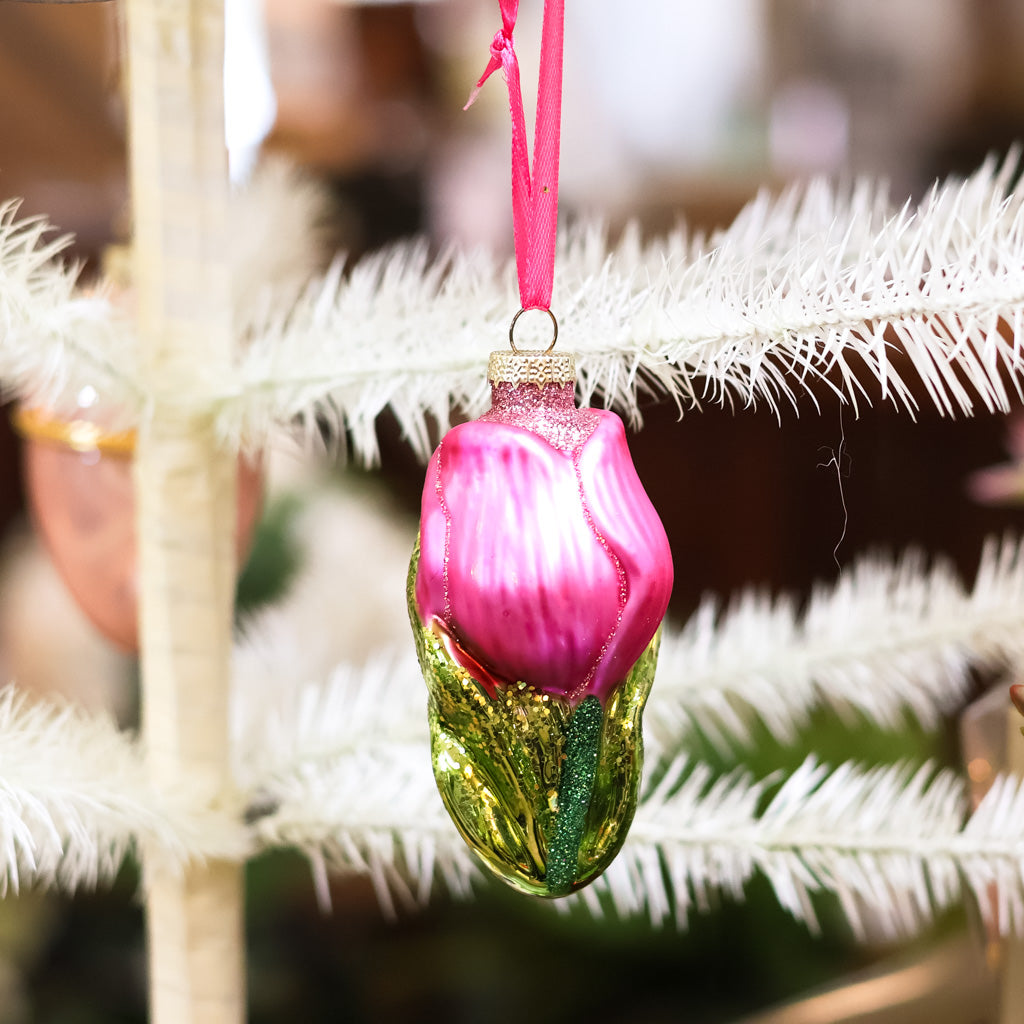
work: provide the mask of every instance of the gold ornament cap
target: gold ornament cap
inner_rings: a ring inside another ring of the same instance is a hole
[[[136,432],[132,430],[124,431],[111,430],[82,416],[65,419],[36,407],[18,407],[13,411],[11,418],[16,431],[25,439],[43,442],[67,448],[80,453],[98,452],[104,455],[129,456],[133,454],[136,441]]]
[[[528,384],[544,385],[549,384],[566,384],[576,380],[575,354],[571,353],[536,350],[500,350],[490,353],[488,368],[488,379],[491,383]]]

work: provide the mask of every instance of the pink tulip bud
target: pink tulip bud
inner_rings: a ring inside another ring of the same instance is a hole
[[[621,420],[609,411],[576,409],[571,382],[539,384],[494,383],[491,410],[478,420],[454,427],[444,438],[430,461],[422,500],[421,547],[414,597],[422,623],[439,625],[454,641],[453,654],[482,667],[501,684],[523,683],[576,704],[592,693],[604,702],[648,647],[666,611],[674,576],[666,533],[632,465]]]

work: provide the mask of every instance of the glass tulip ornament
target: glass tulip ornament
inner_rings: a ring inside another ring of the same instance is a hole
[[[420,534],[409,572],[408,601],[419,657],[428,689],[433,768],[442,799],[461,834],[489,868],[518,889],[541,896],[565,896],[598,877],[620,849],[636,809],[642,763],[641,714],[654,677],[660,628],[672,586],[671,556],[664,529],[632,465],[621,420],[611,412],[576,408],[572,355],[514,351],[491,354],[492,408],[480,419],[457,426],[445,436],[430,460],[423,494]]]

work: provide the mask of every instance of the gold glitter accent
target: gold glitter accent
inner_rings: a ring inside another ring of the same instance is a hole
[[[488,368],[488,379],[491,383],[528,384],[542,385],[552,383],[563,384],[575,381],[575,355],[569,352],[549,353],[539,350],[519,350],[515,352],[500,350],[490,353]]]
[[[440,636],[421,621],[415,603],[415,582],[420,550],[418,538],[407,578],[407,600],[420,663],[428,689],[433,770],[441,797],[461,835],[492,872],[520,891],[546,897],[564,895],[589,883],[607,867],[622,845],[636,809],[642,765],[641,714],[654,678],[660,631],[622,683],[613,691],[603,709],[595,696],[575,707],[555,695],[543,694],[521,681],[500,690],[492,700],[480,683],[452,658]],[[576,743],[587,756],[573,757],[571,734],[583,737]],[[558,867],[550,878],[549,857],[558,857]],[[586,713],[574,724],[574,717],[586,706]],[[570,816],[559,829],[559,815]]]
[[[37,408],[17,408],[12,415],[12,422],[16,430],[22,437],[62,446],[80,452],[99,452],[106,455],[128,456],[134,453],[136,435],[134,431],[113,432],[107,430],[95,423],[82,419],[66,420],[49,416]]]

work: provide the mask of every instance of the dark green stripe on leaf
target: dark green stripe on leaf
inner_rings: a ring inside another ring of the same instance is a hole
[[[570,721],[566,741],[566,754],[558,796],[558,812],[554,833],[550,841],[546,881],[551,895],[562,895],[571,891],[577,879],[579,850],[584,836],[594,783],[601,737],[603,712],[600,700],[591,694],[578,706]]]

